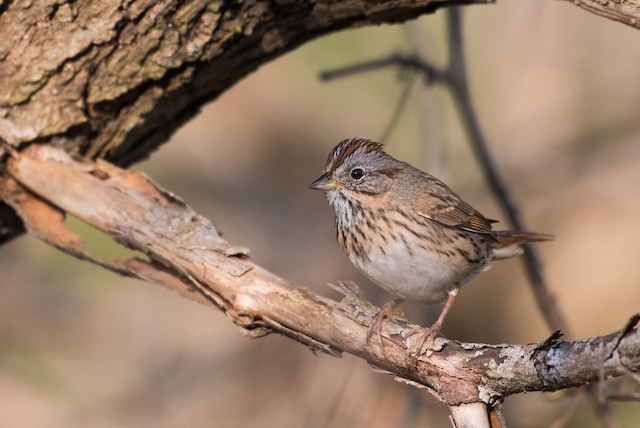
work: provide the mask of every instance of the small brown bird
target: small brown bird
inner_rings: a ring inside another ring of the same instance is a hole
[[[353,138],[341,141],[329,154],[322,177],[310,184],[310,188],[325,191],[329,203],[335,210],[338,243],[353,264],[365,275],[385,290],[398,298],[383,306],[369,328],[368,339],[374,331],[379,337],[383,319],[390,315],[394,306],[405,299],[426,303],[446,302],[437,320],[426,332],[425,338],[438,334],[461,286],[488,267],[489,262],[522,254],[519,244],[550,240],[552,236],[527,232],[511,231],[492,231],[493,220],[487,219],[462,199],[440,180],[406,163],[395,159],[383,151],[382,144],[367,139]]]

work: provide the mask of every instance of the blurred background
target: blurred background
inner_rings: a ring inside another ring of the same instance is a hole
[[[428,394],[372,371],[362,360],[346,355],[341,360],[315,354],[293,341],[274,335],[250,341],[224,317],[153,284],[123,278],[64,255],[26,235],[0,248],[0,427],[449,427],[448,410]],[[320,72],[400,52],[417,52],[441,65],[446,57],[445,15],[442,11],[405,24],[345,31],[313,41],[259,69],[210,104],[146,161],[134,166],[182,197],[198,212],[213,220],[232,244],[250,247],[254,261],[300,286],[339,299],[326,283],[354,279],[378,306],[389,300],[351,266],[334,241],[333,214],[322,193],[306,188],[319,175],[330,149],[343,138],[357,136],[379,139],[385,134],[404,90],[411,85],[406,108],[384,142],[389,153],[441,178],[489,218],[505,219],[486,186],[447,91],[390,68],[325,83],[317,79]],[[495,159],[530,230],[554,234],[557,240],[537,246],[551,287],[575,338],[609,333],[622,327],[630,316],[640,310],[637,258],[640,253],[640,83],[640,32],[593,15],[565,2],[523,0],[464,8],[467,62],[475,105]],[[517,259],[499,262],[464,288],[443,330],[446,337],[474,342],[525,343],[538,341],[549,335]],[[572,404],[570,394],[527,394],[505,400],[507,419],[513,427],[548,426],[568,412]],[[76,221],[91,253],[106,257],[127,256],[114,243]],[[614,403],[614,408],[624,426],[637,426],[640,415],[639,403]],[[429,319],[439,308],[408,304],[406,308],[411,320]],[[592,411],[585,405],[569,426],[598,426]]]

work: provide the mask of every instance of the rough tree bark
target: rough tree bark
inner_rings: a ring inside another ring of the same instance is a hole
[[[53,245],[118,272],[164,284],[184,295],[220,310],[254,337],[274,330],[332,355],[350,352],[403,379],[427,387],[451,407],[475,403],[494,405],[505,395],[528,390],[550,390],[575,386],[639,370],[640,340],[636,317],[618,333],[574,342],[561,342],[556,335],[538,344],[489,346],[437,339],[428,353],[412,359],[410,324],[389,322],[384,353],[365,341],[366,326],[374,310],[350,293],[340,304],[301,290],[248,261],[243,250],[225,242],[211,223],[193,212],[178,199],[137,174],[129,173],[99,160],[125,166],[146,156],[200,108],[257,67],[315,37],[349,27],[410,19],[445,6],[489,2],[485,0],[390,0],[262,1],[119,1],[3,0],[0,6],[0,244],[26,229]],[[70,212],[125,244],[146,254],[149,260],[95,261],[83,249],[81,240],[64,226],[64,212]],[[620,10],[627,24],[636,25],[637,6]],[[596,13],[611,12],[599,2],[581,1],[580,6],[596,5]],[[86,159],[78,163],[68,155]],[[83,198],[91,192],[91,204]],[[454,415],[467,413],[456,409]]]
[[[350,284],[341,284],[346,297],[339,303],[292,285],[250,261],[246,249],[233,246],[222,238],[213,223],[198,215],[176,196],[160,188],[140,173],[126,171],[105,162],[75,161],[64,150],[45,146],[33,146],[19,153],[13,152],[0,189],[0,196],[15,208],[31,233],[59,249],[120,273],[163,284],[184,296],[221,311],[249,335],[255,338],[275,331],[299,341],[314,349],[336,356],[346,352],[359,356],[371,364],[403,381],[426,388],[451,408],[454,417],[471,419],[471,426],[478,426],[478,420],[487,420],[485,406],[494,407],[506,396],[526,391],[549,391],[583,385],[640,370],[640,317],[634,316],[623,329],[608,335],[569,342],[560,341],[558,333],[538,343],[526,345],[492,345],[464,343],[437,337],[424,353],[417,350],[422,336],[411,333],[416,328],[403,319],[385,323],[384,347],[366,339],[368,327],[377,310],[361,299]],[[108,234],[121,244],[144,253],[149,259],[98,260],[85,252],[81,238],[66,226],[63,213],[69,213]],[[465,426],[460,418],[457,426]]]
[[[53,1],[6,1],[0,9],[0,76],[0,137],[13,145],[33,141],[46,141],[74,153],[107,159],[120,165],[126,165],[145,156],[185,121],[194,115],[203,103],[214,98],[235,82],[265,62],[323,34],[358,25],[400,21],[416,17],[445,5],[486,2],[486,0],[355,1],[283,2],[253,1],[236,2],[214,1],[161,1],[105,2],[85,0],[77,2]]]
[[[640,2],[636,0],[608,1],[598,0],[571,0],[572,3],[584,9],[597,15],[605,17],[609,19],[623,23],[637,29],[640,25]]]
[[[0,2],[0,139],[15,147],[35,142],[61,147],[72,154],[105,159],[124,166],[147,156],[187,120],[195,115],[204,103],[213,99],[240,79],[264,63],[320,35],[354,26],[406,20],[445,6],[474,3],[485,3],[489,0],[412,0],[277,2],[255,0],[239,2],[195,0],[191,1],[66,1],[48,0],[36,2],[18,0]],[[19,222],[6,205],[0,204],[0,242],[20,232]],[[7,160],[0,147],[0,167]]]

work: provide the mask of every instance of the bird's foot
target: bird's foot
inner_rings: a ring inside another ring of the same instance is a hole
[[[442,322],[439,320],[429,327],[419,327],[415,328],[411,335],[420,335],[419,341],[417,346],[412,353],[416,361],[421,354],[422,354],[426,344],[430,341],[433,345],[433,342],[438,335],[439,335],[442,328]]]
[[[383,305],[373,319],[371,323],[368,328],[366,336],[366,343],[371,343],[371,338],[375,335],[376,336],[380,352],[384,355],[384,347],[382,339],[382,324],[386,318],[390,318],[393,314],[395,308],[398,304],[402,302],[402,299],[395,299]]]

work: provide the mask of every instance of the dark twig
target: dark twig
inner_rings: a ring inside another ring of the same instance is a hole
[[[411,74],[405,77],[404,87],[396,106],[393,116],[387,125],[379,140],[380,142],[385,143],[389,137],[396,128],[408,103],[412,90],[416,75],[416,73],[411,69]]]
[[[329,71],[325,71],[320,74],[320,79],[328,81],[353,75],[360,74],[364,72],[373,71],[391,66],[396,67],[408,68],[422,72],[425,76],[428,83],[435,81],[446,80],[447,71],[439,68],[425,61],[417,55],[409,55],[393,54],[388,57],[369,61]]]
[[[504,181],[501,177],[489,151],[487,142],[481,130],[480,125],[471,100],[464,56],[463,38],[460,12],[458,8],[448,8],[447,13],[449,23],[448,27],[449,49],[449,78],[447,82],[457,103],[464,125],[467,129],[472,147],[482,167],[486,181],[505,212],[512,226],[517,230],[526,230],[516,205],[511,196]],[[539,308],[543,314],[549,328],[554,331],[561,330],[568,335],[568,328],[562,316],[555,299],[545,281],[537,254],[533,248],[525,245],[523,259],[524,265]]]
[[[590,402],[597,416],[604,427],[609,428],[621,428],[622,426],[618,420],[613,410],[608,402],[598,400],[595,394],[590,394]]]
[[[491,190],[501,206],[513,228],[517,230],[526,230],[518,209],[510,194],[504,181],[500,175],[491,155],[472,102],[467,76],[464,52],[464,47],[460,9],[450,7],[447,11],[448,21],[449,63],[445,69],[434,65],[415,54],[406,56],[395,54],[388,57],[322,73],[320,78],[328,80],[393,66],[417,70],[425,76],[426,83],[443,83],[449,88],[460,113],[463,124],[467,131],[472,148],[482,168],[484,176]],[[561,330],[568,335],[568,327],[544,278],[538,256],[532,247],[525,246],[522,260],[538,306],[551,330]],[[598,399],[594,390],[588,388],[589,398],[601,422],[608,427],[618,427],[619,423],[607,403]]]
[[[606,396],[606,399],[611,401],[626,402],[640,402],[640,394],[627,395],[619,394],[611,394]]]

